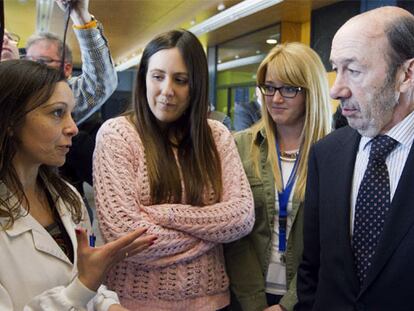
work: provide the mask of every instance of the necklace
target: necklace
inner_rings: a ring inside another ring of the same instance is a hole
[[[280,151],[280,156],[281,160],[288,162],[294,162],[298,158],[299,152],[299,151],[290,152]]]

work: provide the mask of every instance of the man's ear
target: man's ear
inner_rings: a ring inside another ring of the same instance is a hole
[[[402,93],[404,93],[411,89],[411,91],[414,87],[414,58],[405,61],[401,67],[397,74],[397,81],[398,91]]]
[[[73,65],[70,63],[66,63],[65,61],[64,68],[64,72],[66,79],[70,78],[71,74],[72,76]]]

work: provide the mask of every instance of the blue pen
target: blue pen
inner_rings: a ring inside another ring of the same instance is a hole
[[[92,233],[93,234],[89,235],[89,243],[90,247],[95,247],[96,236]]]

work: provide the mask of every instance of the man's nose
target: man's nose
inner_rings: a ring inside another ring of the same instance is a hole
[[[349,98],[351,95],[351,91],[345,80],[342,75],[343,74],[337,73],[334,84],[332,86],[330,90],[330,95],[332,99],[341,100],[339,99],[345,98]]]

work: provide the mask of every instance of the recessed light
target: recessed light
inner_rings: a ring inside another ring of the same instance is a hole
[[[234,57],[235,59],[239,59],[239,55],[236,54]]]
[[[221,3],[217,6],[217,10],[220,11],[222,11],[227,7],[223,4],[225,3]]]
[[[277,44],[278,41],[275,39],[267,39],[266,42],[268,44]]]

